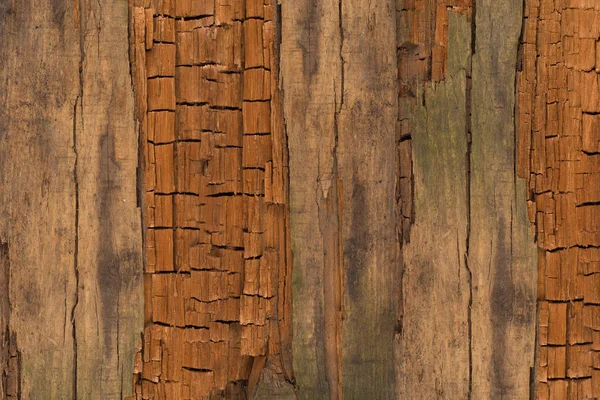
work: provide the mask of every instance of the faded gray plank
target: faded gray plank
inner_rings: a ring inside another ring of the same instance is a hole
[[[289,139],[290,169],[291,234],[294,259],[294,370],[301,398],[385,398],[395,398],[393,343],[395,324],[394,274],[397,250],[394,215],[395,145],[395,123],[397,115],[395,44],[395,10],[390,1],[303,1],[282,3],[282,38],[281,55],[285,121]]]
[[[467,151],[467,73],[470,51],[470,26],[465,16],[449,13],[449,62],[445,81],[426,85],[407,116],[412,120],[412,135],[414,190],[414,223],[410,232],[410,240],[402,248],[404,268],[402,285],[403,305],[402,333],[397,346],[398,361],[398,386],[401,399],[467,399],[469,392],[469,271],[466,264],[468,222]]]
[[[535,310],[537,279],[537,265],[533,231],[527,219],[525,183],[516,176],[515,157],[516,136],[514,118],[515,94],[515,77],[517,65],[517,50],[522,21],[522,2],[515,0],[481,0],[477,2],[475,53],[473,57],[472,110],[471,198],[469,264],[473,273],[473,305],[472,309],[473,331],[473,379],[472,398],[529,398],[529,368],[533,366],[536,324]]]

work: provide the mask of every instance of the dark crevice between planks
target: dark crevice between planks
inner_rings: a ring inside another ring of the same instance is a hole
[[[467,272],[467,276],[469,292],[467,313],[468,335],[468,399],[472,399],[473,385],[473,328],[472,317],[473,295],[473,275],[470,266],[469,254],[470,246],[471,222],[471,168],[472,146],[472,70],[473,58],[475,54],[476,44],[476,0],[472,0],[470,22],[471,26],[470,49],[469,59],[466,71],[465,105],[466,127],[466,142],[467,148],[465,165],[466,167],[466,213],[467,217],[466,234],[465,240],[466,244],[465,259],[464,261]]]
[[[78,395],[78,355],[77,336],[76,311],[79,301],[79,286],[80,282],[79,269],[79,215],[80,209],[79,205],[80,197],[78,173],[79,159],[77,144],[78,129],[83,129],[84,70],[85,56],[85,43],[86,23],[85,0],[79,0],[75,2],[75,26],[79,33],[79,59],[78,66],[79,86],[77,94],[75,98],[73,109],[73,121],[72,148],[74,156],[73,174],[74,194],[74,234],[73,271],[75,278],[74,299],[70,317],[72,326],[73,352],[73,399],[76,400]],[[82,120],[78,128],[78,118]]]

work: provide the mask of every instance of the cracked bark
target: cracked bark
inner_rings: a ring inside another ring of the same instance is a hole
[[[530,220],[535,225],[538,250],[538,301],[536,353],[536,362],[532,378],[532,398],[543,399],[569,398],[573,399],[596,398],[600,396],[600,351],[600,336],[597,321],[599,297],[598,262],[598,193],[598,113],[600,109],[598,98],[598,47],[600,10],[594,1],[569,1],[552,5],[548,2],[525,1],[523,32],[521,42],[522,63],[519,67],[516,92],[518,97],[518,175],[527,179],[528,211]]]
[[[3,398],[159,399],[234,398],[424,398],[500,398],[579,399],[600,397],[600,322],[599,190],[596,185],[600,137],[598,82],[598,6],[593,0],[404,0],[301,0],[278,3],[274,0],[140,0],[99,2],[89,0],[12,2],[0,4],[0,83],[0,188],[0,392]]]
[[[136,371],[136,398],[248,398],[293,397],[291,356],[289,274],[290,263],[287,192],[287,147],[281,112],[281,96],[278,86],[278,7],[270,0],[198,2],[186,0],[166,1],[131,1],[131,49],[140,133],[145,258],[146,324],[143,344]]]

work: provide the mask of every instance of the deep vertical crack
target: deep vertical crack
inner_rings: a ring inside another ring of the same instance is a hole
[[[283,158],[289,161],[289,150],[287,132],[287,126],[283,104],[284,98],[284,90],[282,82],[281,63],[282,29],[282,9],[281,0],[277,0],[274,5],[275,9],[274,17],[275,29],[275,36],[274,47],[275,51],[274,70],[272,73],[276,73],[277,90],[279,93],[279,100],[275,107],[280,107],[281,111],[281,126],[283,141]],[[290,217],[288,207],[286,207],[284,222],[286,233],[284,244],[286,262],[291,265]],[[279,279],[282,285],[283,304],[288,304],[288,290],[291,290],[288,284],[288,279],[292,278],[290,271],[287,267],[284,271],[284,277]],[[293,372],[289,367],[291,363],[284,359],[282,366],[284,373],[285,380],[295,387],[295,380],[293,376]],[[286,168],[285,178],[286,182],[284,195],[287,203],[290,199],[289,176],[289,172]],[[280,323],[277,325],[280,337],[284,337],[282,328],[283,324],[288,322],[281,323],[282,318],[288,318],[284,311],[283,316],[279,315]],[[291,354],[291,343],[287,343],[281,354],[288,352]]]
[[[468,400],[472,399],[473,380],[472,317],[473,293],[473,278],[469,263],[470,240],[471,220],[471,168],[472,146],[472,104],[471,100],[472,88],[472,72],[473,60],[476,50],[476,0],[473,0],[472,7],[471,22],[471,38],[470,55],[466,73],[466,83],[465,96],[466,102],[465,106],[466,122],[466,139],[467,143],[466,160],[466,196],[467,200],[466,209],[467,218],[466,235],[466,245],[465,264],[469,288],[469,296],[467,313],[468,331],[468,355],[469,367],[468,390]]]
[[[75,314],[79,299],[79,272],[78,263],[79,241],[79,186],[77,172],[78,164],[77,141],[77,109],[81,100],[80,94],[78,95],[75,100],[73,115],[73,151],[75,157],[73,171],[73,178],[75,190],[75,211],[74,234],[74,262],[75,290],[74,301],[71,313],[72,336],[73,342],[73,399],[77,399],[77,334]]]
[[[341,96],[339,104],[339,107],[337,107],[336,114],[338,114],[341,112],[344,102],[344,87],[345,62],[343,52],[344,39],[343,16],[343,0],[338,0],[338,13],[339,33],[340,37],[339,54],[341,64],[340,69],[340,86]],[[336,146],[335,148],[337,152],[337,145],[338,133],[336,128],[335,136],[336,140]]]
[[[325,305],[324,321],[325,325],[325,374],[330,398],[336,400],[343,398],[342,379],[342,356],[341,352],[343,299],[343,257],[341,227],[343,222],[341,212],[342,191],[339,173],[338,154],[340,123],[340,115],[343,107],[344,97],[344,67],[343,46],[344,38],[342,13],[343,9],[342,0],[338,0],[339,58],[340,63],[339,76],[340,82],[333,80],[333,144],[331,148],[331,171],[327,170],[323,174],[319,168],[317,187],[316,200],[319,219],[319,229],[323,246],[323,293]],[[326,188],[318,185],[322,177],[331,180]]]
[[[82,125],[79,129],[83,129],[83,110],[84,72],[83,70],[85,58],[85,35],[84,0],[79,0],[78,6],[79,16],[79,36],[80,56],[78,68],[79,78],[79,92],[75,100],[73,114],[73,128],[72,137],[74,158],[73,177],[75,196],[74,240],[74,258],[73,263],[74,267],[75,285],[74,303],[71,312],[72,335],[73,341],[73,399],[77,400],[78,396],[78,349],[77,336],[76,311],[79,301],[79,290],[80,278],[78,261],[79,253],[79,225],[80,209],[79,188],[78,173],[79,159],[77,143],[77,130],[78,108],[79,108]]]

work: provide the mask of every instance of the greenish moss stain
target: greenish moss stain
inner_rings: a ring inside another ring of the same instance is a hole
[[[410,117],[413,126],[412,137],[413,158],[415,174],[415,213],[417,220],[422,215],[438,210],[443,213],[446,209],[440,205],[449,204],[453,209],[458,200],[464,202],[466,185],[466,170],[465,159],[467,151],[466,124],[466,74],[470,59],[470,25],[465,17],[451,12],[449,16],[449,34],[448,67],[446,81],[426,85],[423,91],[419,93]]]
[[[292,280],[292,309],[294,337],[292,341],[293,363],[294,371],[299,371],[295,375],[297,392],[296,394],[299,399],[311,400],[328,399],[327,390],[322,390],[325,379],[324,371],[319,370],[319,353],[320,349],[315,345],[318,339],[315,331],[308,333],[303,321],[298,317],[306,313],[312,313],[314,310],[307,310],[305,306],[298,301],[307,295],[308,284],[304,278],[306,265],[302,265],[301,257],[293,257]],[[292,255],[304,250],[297,247],[299,240],[293,238],[301,237],[295,221],[298,210],[293,209],[294,204],[300,204],[299,200],[294,197],[294,193],[292,190],[290,201],[292,206],[290,227],[292,240]],[[308,336],[312,333],[312,337]]]
[[[486,335],[474,341],[474,352],[485,354],[485,361],[474,365],[474,398],[526,398],[529,394],[529,369],[533,364],[535,332],[535,308],[537,273],[537,264],[533,233],[526,216],[526,201],[525,183],[515,175],[515,80],[518,45],[522,24],[522,2],[518,0],[477,0],[476,43],[473,61],[472,118],[472,166],[471,171],[472,199],[471,216],[472,258],[475,265],[487,265],[474,271],[474,285],[487,285],[491,282],[490,289],[480,292],[486,298],[474,301],[474,315],[484,316],[488,319]]]
[[[414,222],[409,243],[404,244],[403,310],[403,330],[397,349],[399,398],[468,398],[470,349],[468,308],[470,288],[465,260],[468,232],[468,116],[468,77],[471,49],[471,25],[465,16],[449,12],[448,63],[444,81],[423,83],[408,114],[412,128],[412,152],[414,183]]]

